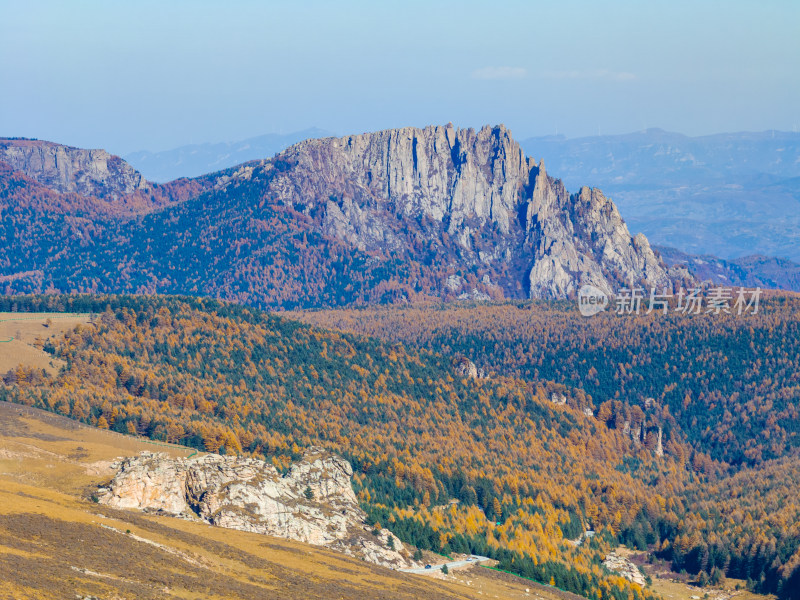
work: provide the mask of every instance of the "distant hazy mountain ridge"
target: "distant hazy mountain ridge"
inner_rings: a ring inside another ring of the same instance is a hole
[[[632,229],[645,233],[653,244],[678,248],[694,254],[711,254],[730,259],[755,254],[783,257],[800,262],[800,133],[774,131],[731,133],[694,137],[653,129],[635,133],[567,139],[562,136],[531,138],[520,142],[527,153],[543,157],[552,171],[560,175],[570,190],[582,185],[601,187],[614,200]]]
[[[783,259],[754,255],[732,260],[725,260],[709,255],[691,255],[672,248],[656,247],[665,263],[671,266],[685,266],[698,280],[709,281],[722,286],[737,286],[785,289],[800,292],[800,264]]]
[[[267,134],[235,142],[193,144],[159,152],[139,151],[126,154],[124,158],[144,174],[149,180],[163,183],[183,177],[194,177],[221,170],[252,160],[268,158],[293,144],[305,139],[330,136],[330,132],[315,128],[285,134]]]

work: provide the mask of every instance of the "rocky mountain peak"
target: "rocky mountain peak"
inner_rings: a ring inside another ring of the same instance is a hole
[[[456,231],[467,217],[476,217],[479,221],[496,223],[503,232],[508,232],[519,192],[527,177],[528,167],[521,148],[504,126],[484,127],[477,132],[473,129],[459,129],[449,126],[408,127],[346,137],[303,141],[281,154],[282,159],[295,162],[299,168],[286,177],[296,178],[298,171],[316,179],[321,176],[327,186],[342,184],[344,197],[357,200],[368,196],[393,212],[412,217],[425,216],[440,223],[446,220],[448,231]],[[287,199],[298,201],[310,191],[301,182],[287,183]]]
[[[0,160],[9,164],[14,170],[19,171],[41,184],[62,193],[71,192],[87,196],[110,197],[114,198],[140,190],[148,189],[150,185],[141,174],[122,159],[101,149],[81,149],[43,141],[20,139],[0,139]]]
[[[572,194],[545,169],[544,161],[527,157],[507,127],[460,128],[447,126],[408,127],[336,138],[311,139],[295,144],[273,158],[255,161],[200,178],[152,186],[126,164],[103,151],[73,149],[44,142],[11,139],[0,142],[0,161],[55,189],[102,197],[87,209],[76,195],[62,204],[96,216],[107,211],[107,239],[88,229],[63,240],[65,253],[41,246],[34,260],[22,259],[8,273],[47,272],[60,273],[67,262],[76,273],[71,289],[102,281],[108,291],[191,290],[275,307],[295,303],[311,306],[438,299],[476,301],[571,297],[586,283],[611,293],[630,285],[673,289],[689,275],[668,270],[643,236],[633,236],[612,200],[596,189],[582,188]],[[105,274],[118,272],[119,234],[137,240],[127,252],[136,283],[126,273],[110,284]],[[161,253],[142,252],[141,248],[166,248],[179,253],[203,251],[196,261],[179,261],[176,270]],[[154,213],[146,229],[126,224],[126,215]],[[61,279],[49,274],[39,282],[17,284],[22,291],[34,291]],[[46,222],[34,221],[25,235],[39,245]],[[21,206],[32,200],[20,189],[14,200]],[[212,245],[197,242],[208,237],[219,241]],[[93,260],[86,261],[88,239]],[[271,260],[287,265],[274,269]]]
[[[613,202],[596,189],[583,188],[571,196],[561,181],[547,174],[544,162],[528,159],[505,125],[485,126],[478,131],[448,126],[408,127],[359,135],[303,141],[277,157],[293,167],[278,174],[272,187],[280,200],[307,213],[322,214],[321,231],[368,252],[408,253],[410,235],[426,243],[435,260],[453,267],[472,266],[485,271],[492,280],[505,280],[505,294],[516,297],[520,284],[527,297],[564,297],[575,293],[583,284],[591,284],[609,292],[632,281],[672,288],[674,278],[651,250],[644,236],[632,237]],[[451,239],[458,246],[446,248]]]

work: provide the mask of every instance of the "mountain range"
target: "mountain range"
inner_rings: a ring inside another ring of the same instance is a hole
[[[610,293],[631,282],[673,288],[699,279],[724,284],[800,289],[798,265],[788,260],[754,256],[729,261],[677,251],[663,245],[654,251],[643,234],[632,235],[615,204],[597,188],[580,187],[570,195],[563,180],[550,177],[542,159],[531,159],[503,125],[475,130],[444,126],[390,130],[340,138],[306,139],[269,158],[252,161],[209,174],[162,183],[151,182],[125,161],[102,150],[84,150],[38,140],[0,139],[0,199],[5,217],[0,232],[8,251],[0,260],[0,276],[8,293],[52,290],[207,294],[273,308],[317,307],[404,301],[427,298],[485,300],[507,298],[561,298],[573,295],[581,285],[592,284]],[[606,184],[636,186],[656,172],[634,175],[621,164],[612,179],[613,161],[604,167],[590,159],[597,151],[562,140],[526,140],[549,157],[562,147],[557,165],[566,172],[568,182],[577,179],[576,164]],[[720,165],[731,159],[709,151],[702,164],[671,169],[682,177],[706,178],[715,159]],[[640,143],[641,155],[662,154],[662,165],[687,162],[681,150],[660,152]],[[791,174],[795,160],[786,154],[787,165],[777,159],[756,165],[781,177]],[[641,135],[664,138],[669,144],[694,140],[657,131]],[[621,140],[607,148],[630,156],[634,141]],[[755,140],[741,150],[746,154],[760,148]]]
[[[632,230],[644,232],[653,244],[677,248],[688,253],[736,259],[751,255],[773,256],[800,262],[800,133],[774,131],[730,133],[693,137],[653,128],[636,133],[567,139],[560,135],[525,139],[520,143],[527,153],[544,158],[551,169],[559,174],[569,190],[581,185],[599,186],[616,202]]]
[[[672,248],[656,246],[657,250],[666,264],[673,266],[684,266],[697,278],[704,281],[710,281],[723,286],[736,286],[768,288],[800,291],[800,264],[784,259],[759,255],[752,255],[730,260],[726,260],[710,255],[691,255]]]
[[[755,254],[800,261],[800,191],[800,133],[776,131],[727,133],[694,137],[657,129],[647,129],[635,133],[572,138],[555,135],[523,139],[520,144],[528,156],[544,159],[550,170],[561,178],[568,190],[577,191],[582,186],[598,187],[616,202],[632,231],[644,233],[652,243],[694,254],[719,256],[724,259],[736,259]],[[163,182],[210,173],[252,160],[267,158],[304,139],[330,137],[331,133],[313,128],[289,134],[269,134],[236,142],[192,145],[161,152],[133,152],[123,157],[150,181]]]
[[[125,154],[123,158],[145,176],[150,181],[162,183],[185,177],[194,177],[228,168],[252,160],[269,157],[300,141],[310,138],[329,137],[331,133],[318,128],[311,128],[285,134],[266,134],[234,142],[207,143],[186,145],[167,150],[154,152],[143,150]]]
[[[217,296],[267,307],[330,306],[357,303],[405,301],[416,298],[562,298],[574,294],[581,285],[591,284],[609,292],[630,282],[671,288],[692,278],[684,267],[668,268],[654,253],[643,235],[632,236],[615,205],[597,189],[583,188],[570,195],[561,181],[548,175],[543,162],[530,160],[503,125],[476,130],[446,126],[390,130],[341,138],[313,139],[298,143],[278,155],[194,179],[158,184],[146,181],[125,162],[99,153],[28,140],[0,140],[3,225],[0,233],[8,250],[0,268],[8,292],[64,291],[193,293]]]

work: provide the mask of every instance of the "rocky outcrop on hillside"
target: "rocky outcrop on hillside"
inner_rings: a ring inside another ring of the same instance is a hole
[[[562,297],[577,291],[582,285],[593,285],[611,294],[616,286],[631,281],[668,288],[672,287],[671,277],[665,265],[658,260],[643,233],[632,237],[615,205],[598,190],[584,187],[576,194],[569,196],[561,182],[547,176],[543,162],[540,161],[531,200],[527,206],[526,234],[533,247],[534,259],[529,278],[530,297]]]
[[[100,149],[86,150],[43,141],[10,139],[0,139],[0,160],[39,183],[58,192],[74,192],[85,196],[110,197],[114,198],[151,187],[141,174],[119,157]]]
[[[114,465],[118,472],[111,482],[97,491],[98,501],[111,507],[155,511],[191,519],[198,519],[217,526],[281,537],[333,549],[388,567],[407,567],[413,565],[400,542],[387,530],[373,531],[367,526],[365,513],[361,510],[351,484],[352,468],[344,459],[326,452],[310,451],[282,477],[273,465],[260,460],[211,454],[184,459],[174,459],[163,453],[144,453],[135,457],[122,459]]]
[[[647,397],[641,406],[636,406],[630,415],[625,417],[622,423],[622,434],[629,439],[636,445],[644,445],[658,456],[664,456],[663,427],[661,413],[662,407],[653,397]]]
[[[643,588],[646,584],[646,580],[642,573],[636,565],[626,558],[616,553],[611,553],[604,558],[603,566],[610,571],[616,573],[632,582],[637,584]]]
[[[291,175],[297,192],[305,192],[304,174],[311,176],[313,186],[318,186],[320,178],[327,183],[340,183],[351,190],[355,200],[365,200],[367,196],[391,205],[395,213],[409,217],[426,216],[437,222],[447,221],[447,230],[456,233],[469,218],[495,223],[503,233],[508,233],[519,198],[519,187],[526,182],[530,168],[521,149],[503,126],[494,129],[485,127],[479,131],[448,126],[419,129],[409,127],[336,139],[308,140],[294,146],[281,155],[283,159],[297,163],[299,169]]]
[[[484,369],[476,366],[474,362],[463,356],[458,356],[453,361],[454,372],[460,377],[474,379],[481,379],[486,377],[486,373]]]
[[[427,260],[456,267],[478,267],[492,279],[502,282],[506,297],[567,297],[587,283],[609,292],[631,282],[671,288],[678,275],[670,272],[654,253],[643,235],[632,236],[613,202],[596,189],[583,188],[571,196],[560,181],[547,175],[544,164],[527,157],[505,126],[464,129],[449,126],[411,127],[346,137],[309,140],[293,146],[262,167],[269,169],[277,164],[288,165],[275,178],[270,189],[277,199],[319,219],[322,232],[362,250],[419,259],[422,253]],[[442,277],[442,293],[472,293],[469,289],[453,290],[453,275]],[[253,167],[242,171],[242,176],[249,177]]]

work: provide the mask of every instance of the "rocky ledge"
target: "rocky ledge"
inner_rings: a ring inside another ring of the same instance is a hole
[[[119,157],[100,149],[81,149],[48,142],[34,140],[0,139],[0,160],[41,184],[62,193],[74,192],[85,196],[108,197],[116,198],[140,190],[150,189],[150,185],[140,173]]]
[[[607,569],[615,573],[634,583],[644,587],[646,583],[645,579],[642,573],[636,565],[626,558],[615,553],[611,553],[604,559],[603,566]]]
[[[117,508],[153,511],[205,522],[217,526],[275,536],[334,549],[379,565],[395,568],[416,566],[400,542],[385,528],[376,533],[367,525],[366,515],[360,507],[351,484],[352,467],[345,459],[326,452],[310,451],[286,473],[281,476],[274,466],[261,460],[212,454],[187,458],[171,458],[165,453],[142,453],[136,457],[120,459],[113,466],[118,472],[109,484],[98,489],[96,496],[100,503]]]

